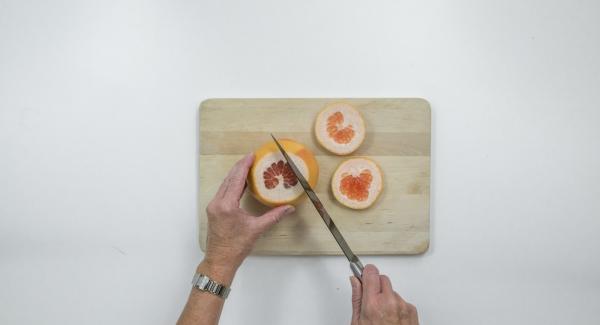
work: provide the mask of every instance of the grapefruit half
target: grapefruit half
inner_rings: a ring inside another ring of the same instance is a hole
[[[372,205],[378,198],[383,188],[383,176],[380,168],[374,161],[368,158],[361,157],[346,160],[339,165],[334,173],[331,182],[332,191],[336,200],[345,206],[354,209],[365,209]]]
[[[257,200],[268,206],[276,206],[288,204],[295,205],[300,199],[304,197],[304,191],[290,167],[274,142],[270,141],[255,151],[255,160],[248,174],[248,183],[250,191]],[[280,143],[306,179],[313,188],[317,185],[319,170],[317,162],[312,152],[303,145],[290,139],[278,139]]]
[[[351,105],[347,103],[333,103],[326,106],[318,115],[315,122],[314,130],[317,141],[327,150],[337,155],[346,155],[355,151],[362,143],[365,137],[365,123],[360,113]]]

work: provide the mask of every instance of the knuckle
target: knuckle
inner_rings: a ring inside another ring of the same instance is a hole
[[[240,175],[233,175],[230,180],[232,184],[233,183],[238,183],[245,182],[245,179]]]
[[[397,306],[399,315],[401,319],[407,319],[411,316],[411,312],[409,306],[407,305],[410,305],[403,300],[402,300],[400,301],[399,301]]]
[[[407,303],[407,306],[409,314],[414,315],[418,314],[417,313],[417,310],[415,306],[413,304]]]
[[[398,301],[397,305],[400,310],[404,311],[408,311],[408,307],[406,302],[403,300],[399,300],[401,301]]]
[[[393,292],[395,302],[399,304],[401,302],[403,302],[403,300],[401,296],[396,292]]]
[[[234,213],[236,209],[233,205],[228,203],[223,200],[220,200],[215,202],[215,201],[211,202],[207,205],[206,210],[208,217],[225,216],[230,215]]]
[[[410,315],[408,311],[406,310],[400,310],[399,313],[399,318],[404,320],[409,319],[410,319]]]
[[[236,162],[236,164],[234,165],[232,173],[235,174],[240,172],[243,168],[244,164],[243,160],[239,160],[241,161]]]
[[[398,308],[399,307],[398,300],[394,298],[392,299],[386,299],[384,303],[384,307],[385,306],[387,310],[393,310]]]
[[[232,213],[233,211],[233,209],[231,205],[226,203],[227,202],[221,201],[218,206],[218,210],[221,214],[226,215],[228,215]]]
[[[216,214],[216,207],[214,202],[210,202],[207,206],[206,208],[206,212],[209,217],[214,216],[212,215]]]

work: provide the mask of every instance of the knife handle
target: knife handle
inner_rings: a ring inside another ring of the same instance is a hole
[[[362,282],[361,277],[362,279],[363,266],[359,259],[358,261],[354,262],[350,262],[350,268],[354,275],[355,276]]]

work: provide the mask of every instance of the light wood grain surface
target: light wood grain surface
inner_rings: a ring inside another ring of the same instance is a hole
[[[230,168],[236,160],[270,139],[269,132],[279,137],[288,137],[303,143],[314,152],[320,167],[320,178],[315,190],[351,247],[358,254],[382,255],[395,254],[418,254],[426,251],[429,245],[430,143],[430,107],[426,100],[415,98],[396,99],[213,99],[204,101],[200,107],[199,194],[200,243],[204,251],[206,239],[206,217],[205,208]],[[370,209],[355,211],[344,207],[336,202],[330,190],[330,179],[336,166],[347,157],[332,156],[319,146],[313,135],[314,118],[323,106],[333,101],[343,101],[351,103],[364,115],[368,134],[363,144],[352,156],[369,156],[379,163],[384,174],[384,190],[377,202]],[[303,200],[297,207],[296,213],[285,218],[270,231],[260,238],[255,247],[253,254],[290,255],[341,255],[340,249],[309,200]],[[267,210],[250,195],[246,193],[242,199],[242,207],[258,215]]]

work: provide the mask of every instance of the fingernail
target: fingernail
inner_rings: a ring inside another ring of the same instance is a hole
[[[355,284],[353,280],[352,281],[353,276],[349,276],[349,280],[351,284],[351,285],[354,289],[355,285]]]
[[[288,206],[285,211],[285,214],[288,215],[294,212],[295,212],[295,207],[291,206]]]

